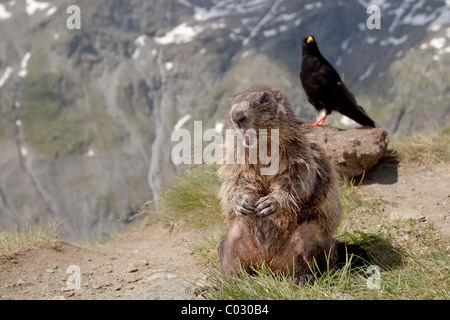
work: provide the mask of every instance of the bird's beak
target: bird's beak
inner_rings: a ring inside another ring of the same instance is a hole
[[[314,41],[313,37],[311,36],[309,36],[306,41],[307,43],[308,44]]]

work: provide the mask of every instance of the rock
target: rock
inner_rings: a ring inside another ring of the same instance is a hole
[[[420,211],[412,209],[406,209],[402,210],[398,209],[400,210],[391,211],[389,214],[389,218],[395,220],[399,219],[408,220],[410,219],[418,221],[425,221],[426,219],[425,217]]]
[[[21,286],[26,284],[26,282],[24,280],[20,279],[15,283],[17,286]]]
[[[326,153],[332,160],[343,176],[350,177],[355,177],[360,175],[375,165],[379,160],[388,147],[389,139],[386,131],[379,128],[359,128],[347,130],[343,130],[331,127],[314,127],[313,129],[319,143],[324,149]]]
[[[134,264],[130,264],[127,269],[126,272],[129,273],[133,273],[138,271],[139,270],[137,266]]]
[[[128,283],[133,283],[138,282],[141,278],[134,277],[130,277],[124,280]]]

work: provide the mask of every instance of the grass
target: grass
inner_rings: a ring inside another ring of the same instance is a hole
[[[216,174],[216,166],[200,166],[189,170],[180,176],[175,183],[166,190],[162,197],[160,205],[155,214],[159,220],[166,222],[177,221],[177,223],[183,223],[186,227],[202,230],[212,228],[223,223],[223,218],[221,214],[220,205],[217,195],[220,184],[219,180]]]
[[[216,168],[212,166],[199,166],[180,177],[177,182],[165,193],[160,207],[158,219],[162,219],[167,222],[182,221],[185,226],[196,229],[198,234],[192,253],[199,263],[206,264],[212,271],[205,284],[204,297],[208,299],[387,299],[448,299],[450,292],[450,272],[449,238],[439,238],[432,225],[412,220],[390,220],[382,217],[385,200],[369,198],[360,192],[359,186],[355,181],[347,179],[341,182],[340,193],[344,214],[342,221],[336,232],[336,238],[340,241],[356,246],[366,253],[366,261],[356,260],[356,256],[351,255],[341,264],[330,269],[322,275],[316,275],[314,283],[297,286],[289,275],[273,274],[265,265],[251,275],[245,274],[240,277],[230,277],[220,274],[217,270],[217,248],[221,238],[227,229],[217,196],[220,183],[216,175]],[[448,128],[431,133],[426,133],[394,142],[395,156],[403,162],[436,163],[448,163]],[[374,264],[381,272],[378,290],[369,288],[367,283],[376,276],[367,269]]]
[[[417,133],[411,136],[405,137],[392,142],[391,146],[395,151],[394,155],[404,164],[413,163],[425,164],[448,163],[450,162],[450,128],[443,128],[441,129]]]
[[[15,229],[0,231],[0,255],[4,255],[8,256],[22,250],[34,248],[38,248],[49,243],[55,239],[56,239],[56,230],[59,225],[44,226],[40,223],[29,223],[28,225],[17,229]]]

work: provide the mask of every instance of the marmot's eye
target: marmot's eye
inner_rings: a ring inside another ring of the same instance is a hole
[[[269,99],[269,97],[267,93],[264,93],[261,98],[261,102],[267,102]]]

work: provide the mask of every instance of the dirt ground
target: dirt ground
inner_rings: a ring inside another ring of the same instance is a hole
[[[117,240],[105,245],[100,245],[88,248],[78,246],[62,241],[57,241],[38,249],[29,249],[8,257],[0,256],[0,299],[196,299],[201,298],[201,283],[205,278],[208,271],[205,266],[198,265],[191,255],[194,233],[156,224],[148,224],[128,231]],[[383,199],[384,207],[383,216],[387,219],[415,219],[421,223],[432,222],[443,238],[450,236],[450,169],[448,165],[419,166],[402,166],[386,163],[379,166],[366,175],[364,182],[359,188],[366,198]],[[80,287],[76,288],[78,278]]]
[[[196,299],[201,290],[199,284],[207,271],[197,264],[191,256],[192,233],[169,228],[158,224],[149,224],[126,232],[117,240],[106,245],[100,245],[89,248],[77,246],[63,241],[57,241],[38,249],[29,249],[10,257],[0,257],[0,299],[90,299],[131,299],[135,300],[146,299],[154,300],[159,299]],[[79,274],[79,285],[78,289],[76,280]]]

